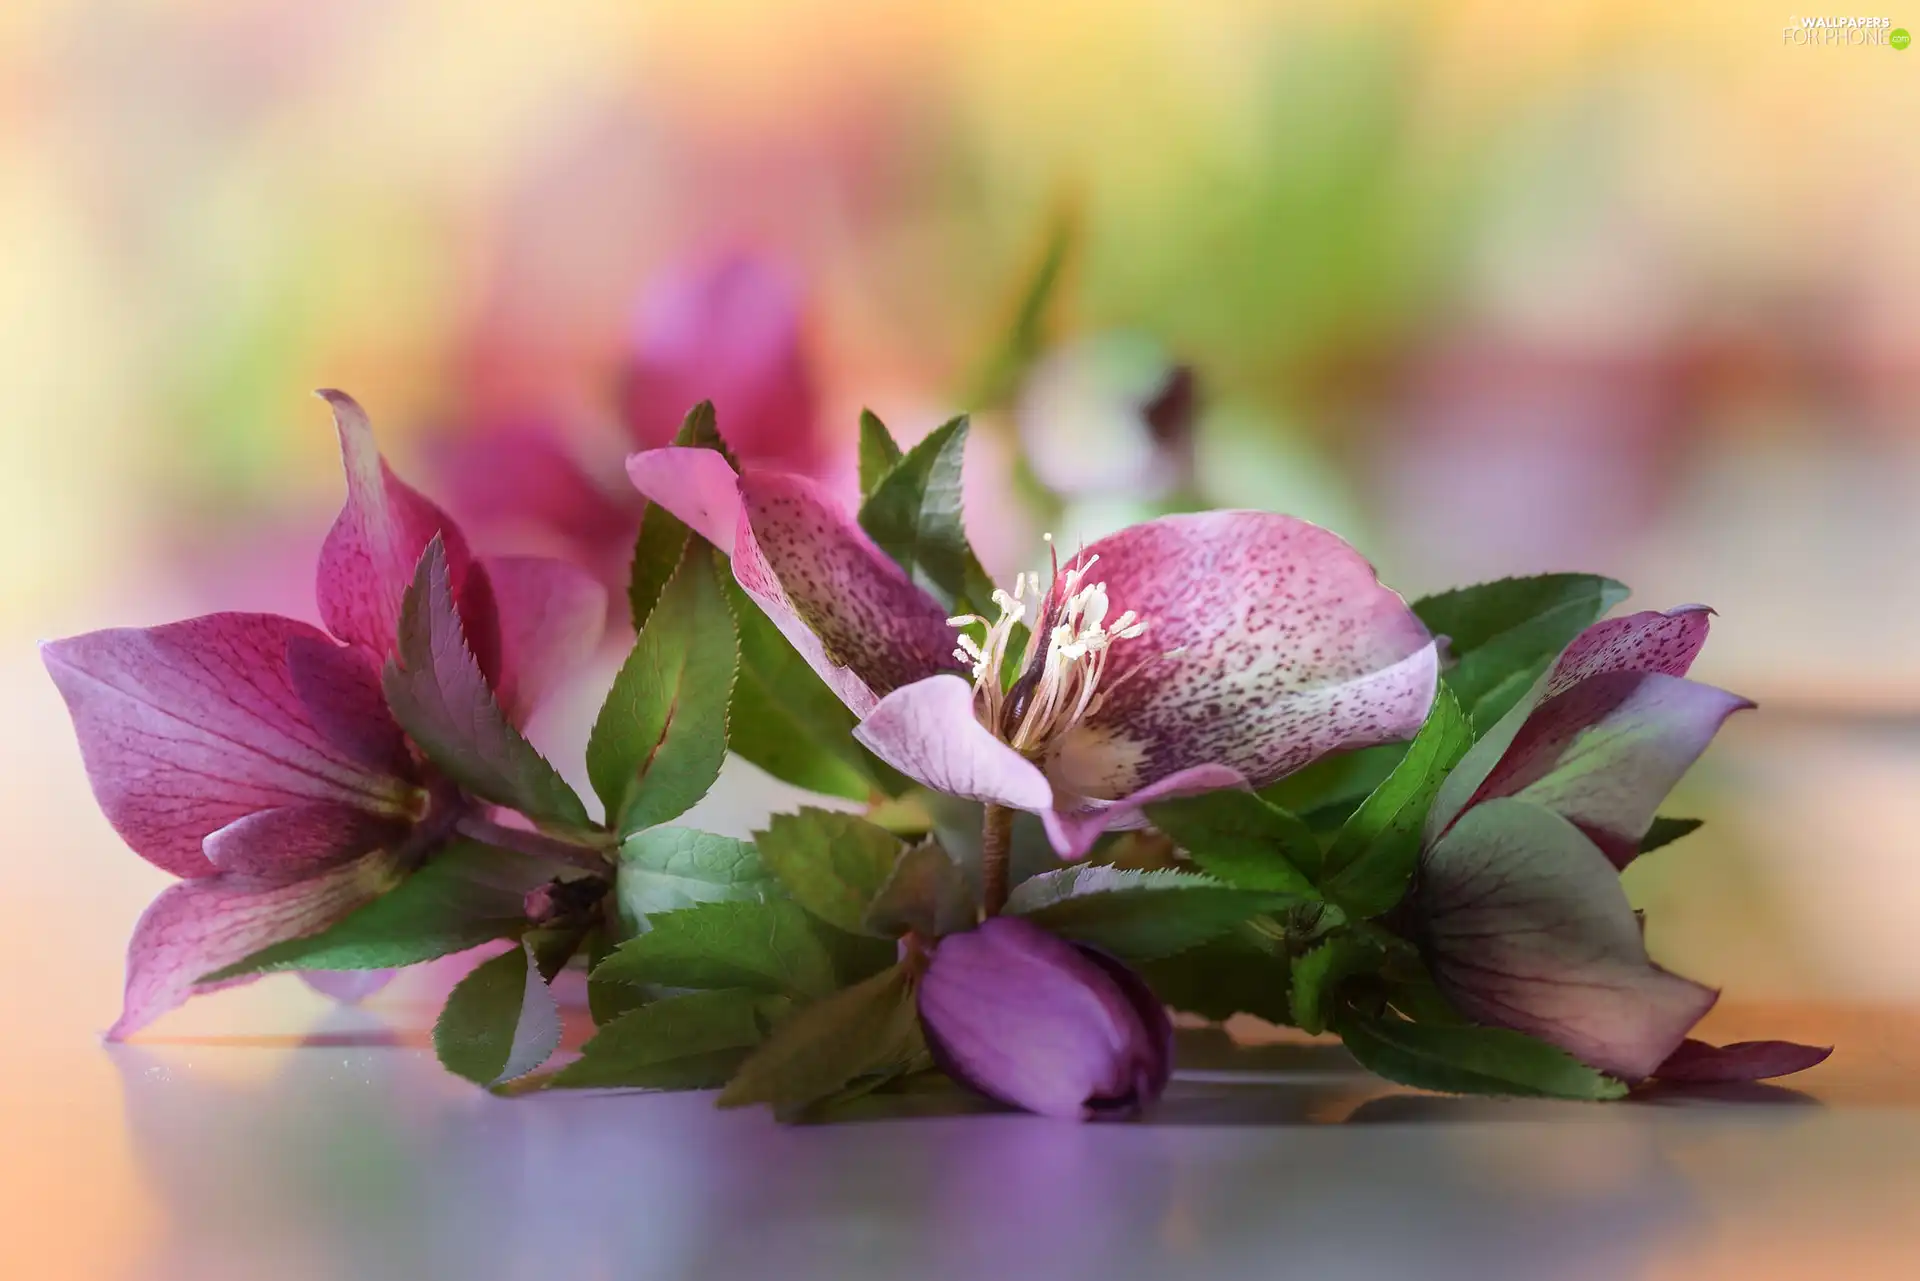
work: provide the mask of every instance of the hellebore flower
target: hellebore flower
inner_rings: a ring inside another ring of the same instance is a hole
[[[635,312],[620,391],[620,415],[634,445],[645,449],[670,442],[690,406],[711,399],[728,423],[732,447],[753,464],[815,472],[826,462],[826,446],[818,426],[816,381],[802,341],[802,298],[797,286],[768,260],[737,252],[717,259],[673,265],[651,283]],[[584,465],[556,423],[535,416],[497,422],[440,442],[438,464],[457,514],[490,530],[554,542],[609,583],[623,584],[643,506],[629,487],[602,484],[597,466]]]
[[[969,932],[948,936],[939,943],[917,993],[922,1025],[933,1061],[956,1080],[991,1098],[1046,1116],[1080,1120],[1133,1114],[1160,1097],[1171,1074],[1173,1039],[1169,1016],[1141,978],[1120,962],[1096,950],[1067,942],[1018,917],[993,917]]]
[[[1051,491],[1066,496],[1120,495],[1130,498],[1155,498],[1180,489],[1190,482],[1192,470],[1192,427],[1197,398],[1192,369],[1174,362],[1152,338],[1128,330],[1087,336],[1047,353],[1027,375],[1016,398],[1013,414],[1027,458],[1037,476]]]
[[[1749,1079],[1812,1066],[1827,1051],[1773,1042],[1716,1049],[1684,1038],[1717,1000],[1716,991],[1662,969],[1649,959],[1638,922],[1617,875],[1635,857],[1660,803],[1732,713],[1753,706],[1744,698],[1683,678],[1708,635],[1709,610],[1691,605],[1667,613],[1645,612],[1597,623],[1574,640],[1531,694],[1472,748],[1441,787],[1427,821],[1415,907],[1424,950],[1437,982],[1467,1018],[1536,1035],[1598,1069],[1635,1081],[1672,1072],[1675,1080]]]
[[[602,587],[565,563],[527,558],[475,558],[442,511],[396,478],[380,456],[364,412],[344,393],[323,392],[335,412],[347,480],[348,500],[321,548],[316,582],[319,613],[329,631],[270,614],[220,613],[155,627],[109,629],[44,644],[42,658],[69,708],[93,792],[108,820],[138,855],[180,878],[145,911],[130,941],[124,1010],[108,1035],[121,1039],[202,989],[196,980],[273,943],[317,932],[384,892],[447,831],[463,803],[415,754],[383,698],[379,671],[395,648],[401,600],[423,550],[437,534],[444,543],[456,605],[486,680],[510,718],[523,719],[553,678],[590,654],[605,616]],[[328,988],[364,995],[366,980]]]
[[[1079,858],[1108,827],[1138,825],[1141,807],[1160,799],[1231,786],[1262,786],[1328,753],[1410,737],[1424,720],[1436,688],[1436,648],[1420,621],[1353,548],[1326,530],[1284,515],[1246,511],[1174,515],[1130,527],[1087,547],[1046,583],[1023,575],[1012,594],[995,592],[1000,618],[954,617],[915,583],[813,482],[791,475],[749,471],[740,477],[711,449],[671,448],[634,455],[627,465],[636,487],[732,556],[736,580],[860,720],[856,737],[884,761],[932,790],[1041,815],[1057,852]],[[1023,619],[1035,624],[1016,680],[1004,689],[999,678]]]

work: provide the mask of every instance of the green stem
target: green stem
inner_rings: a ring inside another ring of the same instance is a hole
[[[990,917],[998,914],[1005,905],[1009,890],[1009,868],[1013,811],[1003,806],[987,804],[984,809],[981,843],[981,870],[984,914]]]
[[[608,865],[607,858],[589,847],[529,830],[504,826],[473,812],[460,816],[453,828],[459,834],[480,842],[596,872],[606,872]]]

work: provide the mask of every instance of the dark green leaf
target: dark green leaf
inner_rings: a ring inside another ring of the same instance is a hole
[[[1501,580],[1460,589],[1415,601],[1412,607],[1435,635],[1447,635],[1456,664],[1446,676],[1477,733],[1483,733],[1521,698],[1547,666],[1571,640],[1629,594],[1625,585],[1603,577],[1579,574],[1554,574]]]
[[[1674,818],[1662,816],[1654,819],[1639,847],[1639,853],[1644,854],[1687,836],[1703,825],[1703,820],[1690,818]]]
[[[622,843],[617,858],[615,884],[616,908],[628,934],[641,932],[652,916],[709,902],[728,901],[759,901],[779,896],[779,886],[751,843],[687,828],[662,827],[638,832]]]
[[[594,970],[595,979],[664,987],[709,989],[741,987],[761,992],[808,998],[822,997],[837,987],[835,958],[805,910],[782,898],[760,902],[720,901],[651,916],[651,929],[622,944]]]
[[[1294,1023],[1308,1033],[1319,1034],[1327,1028],[1340,984],[1349,977],[1377,971],[1386,958],[1383,950],[1363,937],[1343,932],[1331,936],[1293,960],[1291,976],[1291,1011]]]
[[[608,925],[591,933],[587,942],[588,978],[587,987],[589,1011],[596,1026],[604,1026],[623,1014],[647,1004],[655,994],[653,989],[598,977],[595,973],[600,965],[612,952],[617,944],[632,936],[630,932],[615,933],[614,926]]]
[[[382,681],[389,707],[413,741],[447,776],[474,795],[518,811],[537,822],[578,829],[592,826],[580,799],[560,775],[507,720],[471,652],[452,599],[445,549],[437,535],[426,549],[403,600],[396,659],[387,663]]]
[[[727,751],[727,715],[739,655],[733,618],[709,555],[689,555],[666,588],[616,678],[596,720],[586,751],[588,776],[606,808],[609,825],[623,835],[672,820],[702,799],[717,777]]]
[[[1352,918],[1363,919],[1387,912],[1401,900],[1418,864],[1422,826],[1442,782],[1472,744],[1472,729],[1446,682],[1441,683],[1431,713],[1397,768],[1348,819],[1327,849],[1323,891]]]
[[[724,989],[671,996],[625,1013],[604,1025],[582,1049],[582,1057],[556,1074],[549,1084],[556,1088],[626,1087],[672,1090],[718,1088],[726,1083],[752,1048],[763,1040],[769,1016],[784,1007],[783,999],[743,989]]]
[[[1288,959],[1276,950],[1276,941],[1250,923],[1243,923],[1212,939],[1180,953],[1140,964],[1140,972],[1159,999],[1175,1009],[1219,1022],[1243,1012],[1281,1025],[1290,1022]]]
[[[766,830],[756,833],[756,844],[765,865],[780,880],[793,900],[823,920],[850,932],[864,931],[867,908],[888,878],[904,846],[896,836],[856,815],[810,808],[795,814],[773,816]]]
[[[930,838],[903,851],[867,909],[864,926],[870,933],[892,938],[911,932],[929,940],[971,928],[978,920],[978,906],[972,889],[957,865],[937,841]]]
[[[475,967],[451,992],[433,1031],[435,1050],[442,1064],[457,1075],[481,1085],[493,1085],[522,1076],[543,1064],[559,1045],[561,1022],[558,1007],[524,945]]]
[[[859,480],[862,499],[870,498],[878,486],[902,459],[903,453],[882,421],[869,410],[863,410],[860,417],[859,460]]]
[[[896,966],[795,1012],[775,1027],[770,1037],[748,1058],[717,1100],[722,1108],[768,1103],[779,1117],[787,1117],[835,1094],[862,1077],[897,1075],[912,1067],[924,1053],[911,975],[905,966]]]
[[[246,974],[285,970],[353,970],[399,968],[461,951],[494,939],[515,935],[525,928],[524,895],[555,877],[583,875],[530,855],[458,840],[435,854],[425,865],[378,898],[318,934],[274,944],[202,979],[211,983]]]
[[[1147,806],[1148,819],[1189,853],[1196,863],[1222,880],[1244,889],[1257,889],[1304,898],[1318,898],[1311,879],[1318,874],[1322,857],[1317,837],[1296,817],[1249,792],[1227,789]]]
[[[1404,742],[1374,746],[1323,758],[1261,790],[1257,794],[1270,803],[1301,816],[1312,828],[1338,827],[1365,798],[1391,774],[1410,746]]]
[[[1060,936],[1099,947],[1131,963],[1172,955],[1216,938],[1255,915],[1291,901],[1290,896],[1233,888],[1209,877],[1171,872],[1136,872],[1101,866],[1076,866],[1024,880],[1010,895],[1005,911],[1022,916]]]
[[[1416,1088],[1447,1093],[1538,1096],[1577,1099],[1610,1099],[1624,1096],[1626,1085],[1581,1063],[1552,1045],[1515,1031],[1468,1025],[1442,1026],[1412,1023],[1389,1014],[1374,1018],[1345,1013],[1336,1021],[1336,1031],[1361,1065],[1390,1080]]]
[[[859,523],[878,545],[918,583],[954,609],[966,604],[985,609],[993,590],[969,545],[964,530],[962,507],[962,465],[969,424],[963,416],[946,423],[914,446],[884,479],[860,509]]]

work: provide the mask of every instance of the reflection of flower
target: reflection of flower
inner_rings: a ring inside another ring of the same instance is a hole
[[[436,535],[444,542],[455,600],[481,669],[507,714],[522,719],[549,683],[592,651],[606,607],[600,586],[563,562],[525,558],[474,558],[445,515],[386,468],[361,408],[341,393],[325,393],[334,407],[348,482],[348,500],[320,551],[317,584],[319,612],[331,633],[276,615],[226,612],[151,628],[103,630],[45,645],[43,658],[69,706],[95,796],[114,827],[141,857],[183,878],[147,908],[130,943],[125,1008],[111,1035],[125,1036],[194,993],[197,979],[276,941],[315,933],[379,894],[445,832],[450,810],[448,791],[415,757],[380,692],[380,666],[395,650],[401,600],[423,549]]]
[[[1195,385],[1191,370],[1175,363],[1153,339],[1131,331],[1112,331],[1083,338],[1052,350],[1030,370],[1017,396],[1014,413],[1026,457],[1038,478],[1050,489],[1065,496],[1112,494],[1149,499],[1176,491],[1191,482]]]
[[[1131,1114],[1158,1098],[1171,1075],[1173,1036],[1167,1013],[1139,976],[1112,957],[1058,938],[1019,918],[996,917],[969,931],[940,941],[917,996],[929,1048],[944,1071],[983,1094],[1037,1113],[1071,1120]]]
[[[1538,1035],[1593,1066],[1633,1081],[1663,1074],[1671,1062],[1676,1080],[1743,1079],[1799,1070],[1823,1059],[1827,1051],[1778,1043],[1754,1043],[1722,1049],[1682,1040],[1714,1003],[1716,992],[1653,965],[1617,875],[1637,854],[1658,805],[1731,714],[1752,704],[1724,691],[1682,678],[1708,635],[1708,610],[1698,606],[1601,621],[1567,647],[1536,691],[1490,731],[1447,778],[1429,816],[1416,901],[1422,937],[1436,980],[1469,1019]]]
[[[1427,630],[1352,548],[1329,532],[1286,516],[1254,512],[1217,512],[1167,517],[1130,528],[1088,547],[1045,585],[998,594],[1000,620],[952,619],[811,481],[752,470],[738,478],[715,451],[676,448],[637,454],[627,464],[637,487],[732,555],[737,580],[858,717],[860,740],[889,764],[934,790],[1042,815],[1057,850],[1078,857],[1106,828],[1136,822],[1140,807],[1157,799],[1225,786],[1266,784],[1329,752],[1404,738],[1421,724],[1433,696],[1437,658]],[[1019,677],[1004,691],[998,679],[1028,604],[1037,610]]]

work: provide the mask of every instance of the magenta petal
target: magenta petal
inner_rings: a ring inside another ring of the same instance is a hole
[[[1437,657],[1431,637],[1398,595],[1380,584],[1370,564],[1338,536],[1304,521],[1277,514],[1232,511],[1174,515],[1131,527],[1088,547],[1075,563],[1100,557],[1087,579],[1106,583],[1109,620],[1131,610],[1148,625],[1144,636],[1115,643],[1097,707],[1045,763],[1049,776],[1065,790],[1095,798],[1117,798],[1193,765],[1222,764],[1261,787],[1327,753],[1411,737],[1423,722],[1437,687]]]
[[[1521,799],[1496,799],[1473,807],[1423,856],[1416,897],[1432,974],[1460,1012],[1475,1022],[1515,1029],[1553,1043],[1586,1063],[1632,1081],[1653,1074],[1716,1000],[1716,992],[1653,965],[1615,869],[1600,850],[1566,819]]]
[[[897,770],[937,792],[1033,812],[1047,812],[1053,805],[1053,790],[1039,768],[987,731],[974,716],[972,687],[960,677],[940,674],[903,687],[882,698],[854,731],[856,739]]]
[[[343,1004],[355,1005],[386,987],[397,976],[398,971],[389,969],[344,971],[300,971],[300,977],[310,988]]]
[[[291,656],[299,647],[315,670],[328,670],[324,654],[339,648],[307,624],[266,614],[216,614],[149,629],[111,629],[45,644],[42,657],[67,703],[96,798],[109,821],[136,852],[176,876],[203,877],[217,870],[201,850],[204,838],[257,811],[317,803],[348,807],[387,817],[402,817],[412,810],[413,786],[368,765],[363,747],[384,742],[394,730],[384,703],[358,709],[371,719],[355,732],[319,724],[304,696],[327,688],[327,681],[296,681]],[[352,690],[351,666],[330,671]]]
[[[397,777],[411,776],[412,758],[404,733],[387,708],[376,662],[364,649],[340,644],[316,632],[291,635],[286,645],[288,676],[306,714],[327,741],[372,772]]]
[[[198,980],[271,944],[316,933],[377,896],[392,882],[392,859],[376,852],[308,879],[290,882],[224,875],[173,885],[154,900],[137,923],[128,950],[124,1011],[107,1036],[121,1040],[203,989]]]
[[[583,470],[559,433],[546,423],[512,423],[443,440],[434,449],[437,473],[443,477],[450,508],[464,520],[480,522],[482,528],[528,528],[549,531],[567,540],[580,554],[597,563],[602,552],[630,553],[640,503],[629,493],[612,494]]]
[[[1149,990],[1118,963],[1062,940],[1019,918],[995,917],[974,930],[942,939],[917,994],[922,1023],[935,1062],[957,1079],[988,1096],[1042,1115],[1074,1120],[1133,1112],[1158,1097],[1170,1074],[1172,1039],[1170,1021]]]
[[[718,451],[710,449],[677,446],[646,451],[629,456],[625,466],[631,482],[645,498],[660,505],[725,554],[734,554],[736,532],[741,520],[741,503],[737,475]]]
[[[589,659],[598,645],[606,623],[607,593],[604,586],[584,571],[563,561],[536,557],[491,557],[483,560],[497,605],[500,633],[500,661],[495,693],[510,720],[521,726],[541,700]]]
[[[956,671],[955,630],[947,621],[947,610],[905,574],[816,482],[794,475],[750,472],[740,479],[739,491],[760,563],[753,566],[744,546],[737,549],[735,572],[740,585],[759,599],[771,586],[758,578],[759,565],[770,571],[783,598],[817,638],[829,664],[849,670],[879,697],[936,673]]]
[[[1619,869],[1632,861],[1660,803],[1709,744],[1727,717],[1754,704],[1717,688],[1676,677],[1629,671],[1617,671],[1591,677],[1538,705],[1468,804],[1508,795],[1531,801],[1570,820],[1593,840]]]
[[[364,410],[350,397],[338,391],[321,391],[334,411],[347,483],[347,500],[323,544],[318,564],[317,595],[321,619],[336,636],[383,658],[393,655],[402,598],[426,545],[439,533],[445,543],[456,598],[464,598],[469,556],[459,530],[442,510],[396,477],[380,455]]]
[[[330,802],[314,802],[255,811],[207,835],[202,845],[206,857],[219,871],[251,876],[284,878],[309,875],[321,868],[394,842],[408,830],[404,822],[372,815],[357,807]]]
[[[1660,1066],[1653,1075],[1659,1080],[1680,1083],[1714,1083],[1760,1080],[1787,1075],[1811,1068],[1826,1060],[1832,1054],[1832,1047],[1813,1046],[1778,1040],[1739,1042],[1718,1047],[1689,1037]]]
[[[1206,764],[1182,770],[1116,801],[1086,801],[1081,808],[1066,811],[1050,810],[1041,817],[1057,855],[1070,860],[1082,858],[1105,831],[1142,826],[1144,807],[1158,802],[1230,788],[1247,788],[1247,780],[1237,772],[1225,766]]]
[[[1703,605],[1686,605],[1667,612],[1647,611],[1601,621],[1586,629],[1559,655],[1541,697],[1550,698],[1589,677],[1612,672],[1642,672],[1684,677],[1707,639],[1712,611]]]

